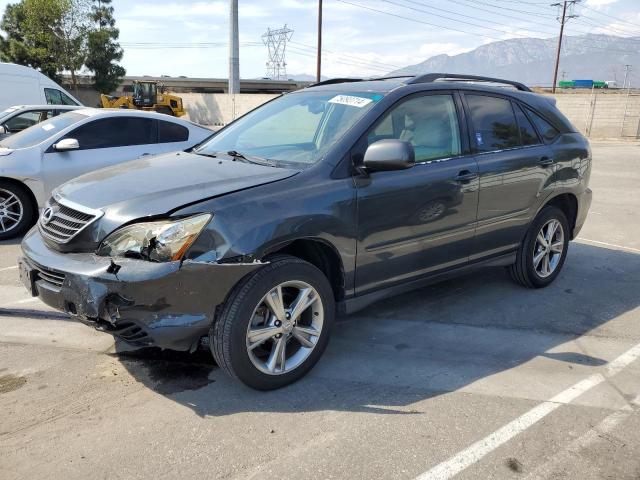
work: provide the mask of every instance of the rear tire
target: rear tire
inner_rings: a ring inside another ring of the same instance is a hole
[[[0,180],[0,240],[5,240],[17,237],[27,231],[33,223],[36,209],[26,189],[14,183]]]
[[[233,290],[210,329],[210,344],[212,353],[218,365],[228,373],[252,388],[263,390],[277,389],[299,380],[316,364],[327,345],[335,316],[335,306],[332,288],[324,274],[314,266],[296,257],[282,255],[276,257],[267,265],[244,278]]]
[[[569,223],[563,211],[553,206],[545,206],[531,224],[523,242],[518,249],[516,262],[509,267],[510,275],[514,281],[528,288],[544,288],[553,282],[560,272],[562,268],[567,255],[570,231]]]

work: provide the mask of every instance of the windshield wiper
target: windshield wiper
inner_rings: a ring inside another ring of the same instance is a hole
[[[204,156],[212,158],[217,158],[217,156],[216,154],[206,153],[200,152],[196,150],[193,150],[192,152],[198,155]]]
[[[239,159],[255,164],[269,166],[276,166],[274,162],[264,158],[256,156],[251,156],[247,157],[247,156],[239,152],[234,150],[226,151],[226,155],[227,155],[235,159]]]

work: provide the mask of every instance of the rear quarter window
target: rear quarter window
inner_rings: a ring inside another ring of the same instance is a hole
[[[561,133],[546,120],[531,110],[527,108],[527,112],[539,132],[546,141],[552,141]]]
[[[189,130],[185,127],[176,123],[158,120],[158,143],[167,143],[188,141],[189,137]]]

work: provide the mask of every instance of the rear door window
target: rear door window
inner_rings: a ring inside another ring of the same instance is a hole
[[[68,134],[64,137],[77,139],[81,150],[120,147],[138,145],[151,144],[156,143],[156,137],[154,120],[145,118],[119,116],[111,118],[99,119],[85,124]]]
[[[531,122],[527,117],[522,109],[518,104],[514,103],[514,107],[515,111],[520,134],[521,143],[523,146],[536,145],[541,143],[536,131]]]
[[[487,152],[512,148],[520,146],[520,136],[518,126],[511,101],[505,98],[482,95],[465,94],[470,112],[476,146],[479,152]]]
[[[158,143],[162,143],[183,142],[189,140],[189,130],[185,127],[176,123],[158,120]]]

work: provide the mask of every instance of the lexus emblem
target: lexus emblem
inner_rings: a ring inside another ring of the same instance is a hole
[[[47,207],[44,211],[41,218],[42,225],[46,225],[52,220],[55,213],[54,209],[51,207]]]

